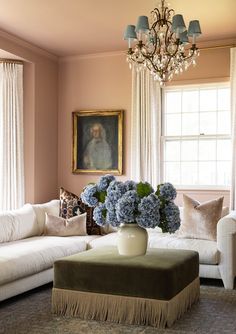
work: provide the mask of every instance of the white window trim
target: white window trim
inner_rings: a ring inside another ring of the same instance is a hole
[[[199,137],[202,135],[186,136],[164,136],[165,120],[165,92],[170,91],[180,91],[184,89],[185,91],[189,90],[190,91],[200,86],[203,88],[219,88],[217,87],[224,88],[230,88],[230,81],[218,81],[220,82],[204,83],[200,83],[188,84],[188,83],[181,85],[172,85],[162,88],[162,95],[161,97],[162,101],[161,124],[161,136],[160,161],[161,173],[160,171],[161,180],[164,180],[164,146],[165,138],[169,138],[174,139],[184,138],[188,137],[189,139]],[[226,191],[230,191],[230,186],[210,185],[175,185],[176,190],[206,190],[215,191],[219,190]],[[225,138],[227,139],[232,138],[232,132],[231,135],[217,135],[217,138]],[[203,135],[202,137],[207,138],[212,137],[216,137],[216,135]]]

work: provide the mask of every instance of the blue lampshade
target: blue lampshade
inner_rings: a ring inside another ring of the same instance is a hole
[[[186,29],[186,28],[183,17],[181,14],[177,14],[173,16],[172,25],[172,31],[176,33],[181,33],[185,31]]]
[[[189,42],[187,31],[188,30],[184,31],[183,33],[180,33],[179,38],[181,43],[184,44],[188,44]]]
[[[133,25],[128,25],[126,28],[124,35],[124,40],[132,39],[131,40],[137,39],[137,36],[135,30],[135,26]]]
[[[200,24],[198,20],[192,20],[194,21],[190,21],[188,29],[188,36],[193,37],[195,36],[196,37],[200,35],[201,35],[201,31]]]
[[[144,33],[148,31],[149,30],[149,26],[148,17],[146,16],[139,16],[136,27],[136,30],[135,30],[137,33],[141,32],[145,32]]]

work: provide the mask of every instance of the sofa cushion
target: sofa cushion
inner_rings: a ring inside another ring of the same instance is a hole
[[[39,231],[39,235],[42,235],[44,231],[45,221],[45,213],[53,215],[59,217],[59,207],[60,201],[58,200],[51,200],[50,202],[39,204],[33,204],[32,206],[36,215],[37,219],[38,227]]]
[[[179,236],[182,238],[193,238],[211,240],[216,240],[216,230],[217,224],[221,217],[222,213],[223,197],[213,200],[201,203],[183,194],[183,202],[184,206],[183,215],[183,220],[180,227],[179,232]]]
[[[38,236],[30,238],[7,243],[0,244],[0,264],[1,268],[0,275],[0,285],[25,277],[32,275],[52,267],[55,260],[60,258],[86,250],[87,242],[96,237],[97,236],[75,236],[66,238],[50,236]]]
[[[219,253],[217,249],[217,245],[215,241],[204,240],[194,239],[182,239],[178,238],[176,234],[172,234],[159,232],[155,229],[148,229],[148,247],[153,248],[159,248],[178,249],[198,251],[199,255],[199,262],[202,264],[210,264],[214,265],[219,263]],[[117,233],[110,233],[100,238],[92,240],[89,243],[88,248],[97,248],[105,246],[112,246],[117,245]]]
[[[179,238],[177,233],[172,234],[166,233],[151,232],[149,235],[149,247],[157,248],[180,249],[193,250],[199,252],[199,264],[208,264],[215,265],[219,263],[219,252],[217,248],[217,242],[209,240],[195,239]]]
[[[86,213],[80,214],[82,215],[75,216],[69,219],[65,219],[61,217],[57,217],[46,213],[46,219],[45,224],[44,235],[59,236],[63,237],[72,236],[82,236],[87,235],[86,228]]]
[[[21,239],[26,238],[33,236],[38,235],[39,232],[35,212],[30,204],[26,204],[21,208],[17,210],[8,211],[0,213],[0,242],[8,242]]]

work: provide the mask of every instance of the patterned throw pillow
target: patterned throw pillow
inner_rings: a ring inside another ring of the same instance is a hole
[[[68,219],[79,214],[81,214],[85,212],[87,213],[87,231],[88,235],[100,235],[100,227],[94,222],[93,217],[93,208],[91,208],[84,204],[78,196],[68,191],[63,188],[60,188],[60,217],[65,218],[63,219]]]

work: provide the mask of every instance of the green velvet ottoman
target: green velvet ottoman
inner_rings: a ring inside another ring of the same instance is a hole
[[[199,257],[197,252],[181,250],[157,249],[149,249],[145,256],[120,256],[116,247],[102,247],[63,258],[54,263],[54,283],[52,295],[52,311],[58,315],[77,316],[83,319],[89,319],[129,324],[148,325],[162,328],[166,326],[170,326],[199,298],[200,290],[198,273],[199,269]]]

